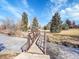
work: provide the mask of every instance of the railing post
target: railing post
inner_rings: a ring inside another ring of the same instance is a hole
[[[28,46],[29,49],[30,45],[30,33],[28,36],[28,42],[27,40]]]
[[[47,44],[46,46],[47,42],[47,37],[45,37],[45,55],[46,53],[46,48]],[[46,33],[45,34],[46,36]]]
[[[46,36],[46,32],[44,30],[44,52],[46,55],[46,38],[47,40]]]

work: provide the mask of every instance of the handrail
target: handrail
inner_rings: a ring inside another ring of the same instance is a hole
[[[43,38],[44,39],[39,38],[43,35],[39,34],[42,32],[38,31],[40,32],[32,32],[28,33],[28,39],[26,45],[27,48],[25,48],[27,49],[22,51],[24,52],[25,50],[25,52],[29,50],[31,46],[35,43],[41,51],[45,54],[46,54],[46,44],[47,38],[46,37],[46,33],[44,31]],[[41,44],[37,42],[39,42],[40,40]],[[43,43],[43,47],[42,45]],[[42,42],[42,40],[43,40],[43,41]]]
[[[33,43],[37,42],[36,41],[39,37],[39,35],[34,39],[33,40],[30,44],[30,41],[29,44],[28,51],[30,48],[33,44]]]
[[[36,43],[36,44],[43,53],[46,54],[46,46],[47,38],[45,37],[47,37],[45,32],[44,31],[43,39],[38,39]],[[40,38],[42,36],[41,34]]]
[[[33,31],[35,32],[29,32],[28,34],[27,41],[26,45],[24,44],[21,49],[23,53],[24,52],[25,52],[29,50],[31,46],[35,41],[39,35],[41,33],[37,32]],[[25,47],[26,47],[26,50],[22,48]]]

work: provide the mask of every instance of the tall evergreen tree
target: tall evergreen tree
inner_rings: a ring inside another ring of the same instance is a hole
[[[34,17],[32,24],[32,28],[36,28],[40,26],[39,25],[38,21],[36,17]]]
[[[50,28],[50,32],[60,32],[61,30],[61,22],[60,18],[61,20],[59,13],[57,11],[52,18]]]
[[[26,13],[24,12],[23,11],[21,23],[21,28],[23,31],[27,31],[28,27],[28,18]]]

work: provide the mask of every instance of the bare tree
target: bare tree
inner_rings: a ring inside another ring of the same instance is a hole
[[[3,29],[7,29],[11,30],[15,29],[15,24],[13,20],[8,18],[2,21],[2,25]]]

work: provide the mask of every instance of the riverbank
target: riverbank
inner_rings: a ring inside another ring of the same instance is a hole
[[[51,33],[48,31],[46,31],[48,36],[48,40],[47,49],[47,54],[49,54],[51,58],[52,59],[79,59],[79,29],[68,29],[70,30],[65,30],[59,33]]]
[[[58,44],[59,44],[71,47],[78,48],[79,48],[79,34],[78,36],[79,32],[79,29],[72,29],[68,30],[65,30],[59,33],[53,33],[47,32],[48,37],[49,37],[48,41],[51,42]],[[65,36],[65,34],[66,34],[66,35]]]

